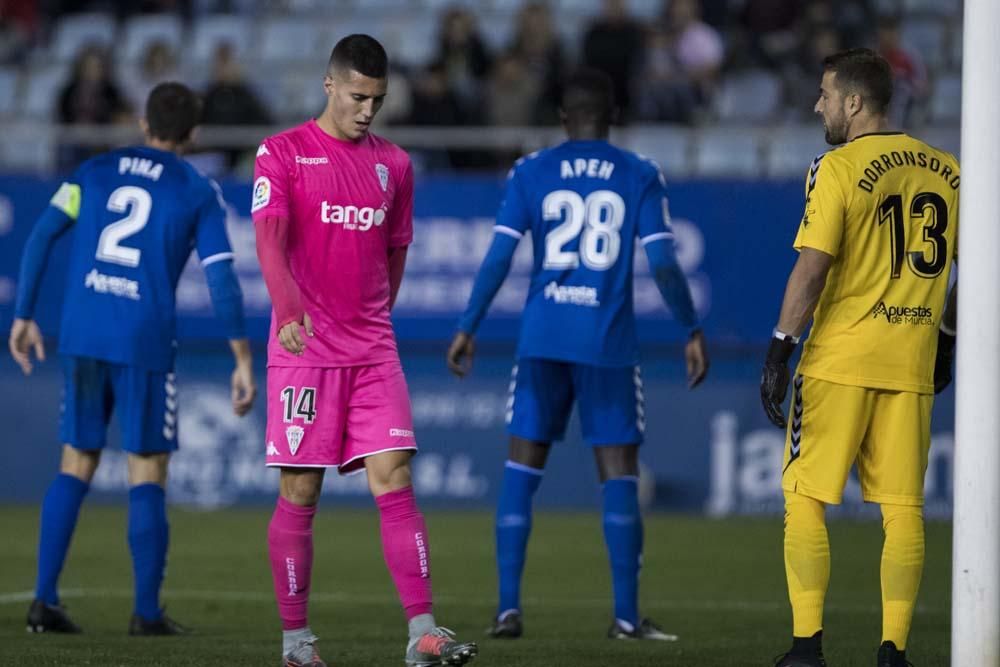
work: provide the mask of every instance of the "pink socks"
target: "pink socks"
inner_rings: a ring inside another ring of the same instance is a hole
[[[417,507],[412,487],[407,487],[375,497],[381,516],[381,535],[385,562],[394,581],[408,620],[420,615],[431,613],[432,603],[429,558],[429,545],[424,518]]]
[[[283,628],[288,631],[307,627],[307,610],[313,555],[313,544],[312,523],[317,510],[316,506],[301,507],[279,497],[268,531],[268,545],[276,597]]]

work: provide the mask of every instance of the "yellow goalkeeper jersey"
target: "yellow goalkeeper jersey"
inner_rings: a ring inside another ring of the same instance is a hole
[[[832,255],[834,260],[816,310],[798,373],[836,383],[892,390],[932,393],[938,327],[942,316],[953,258],[957,253],[960,167],[953,155],[936,149],[903,133],[886,132],[863,135],[814,159],[806,181],[806,208],[794,244],[795,249],[812,248]]]

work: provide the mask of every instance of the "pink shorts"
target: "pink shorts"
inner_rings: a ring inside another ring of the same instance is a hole
[[[342,475],[363,469],[364,458],[382,452],[396,450],[416,450],[411,410],[405,377],[398,360],[375,365],[337,368],[269,367],[267,375],[267,399],[268,403],[266,465],[278,467],[337,467]]]

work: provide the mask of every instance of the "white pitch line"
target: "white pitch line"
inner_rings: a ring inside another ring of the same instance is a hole
[[[643,601],[642,608],[683,611],[771,612],[787,609],[787,603],[749,600],[678,600],[663,599]],[[272,591],[234,591],[167,589],[161,593],[164,598],[182,600],[273,603],[274,596]],[[384,605],[399,604],[396,596],[346,593],[311,592],[310,601],[319,602]],[[607,598],[536,598],[528,597],[523,601],[529,605],[563,607],[605,607],[611,602]],[[61,597],[69,599],[94,598],[130,599],[134,596],[131,589],[67,589],[60,592]],[[485,606],[495,604],[493,599],[451,595],[435,595],[435,602],[450,604],[470,603]],[[827,604],[826,611],[842,613],[879,613],[880,607],[876,605]],[[33,591],[0,593],[0,605],[27,602],[34,598]],[[951,609],[930,605],[918,605],[917,613],[948,614]]]

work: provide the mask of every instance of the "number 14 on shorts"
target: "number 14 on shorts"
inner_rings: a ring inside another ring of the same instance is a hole
[[[316,418],[316,389],[312,387],[303,387],[297,390],[294,386],[284,387],[280,395],[283,405],[284,422],[292,423],[297,419],[303,419],[306,424],[311,424]]]

